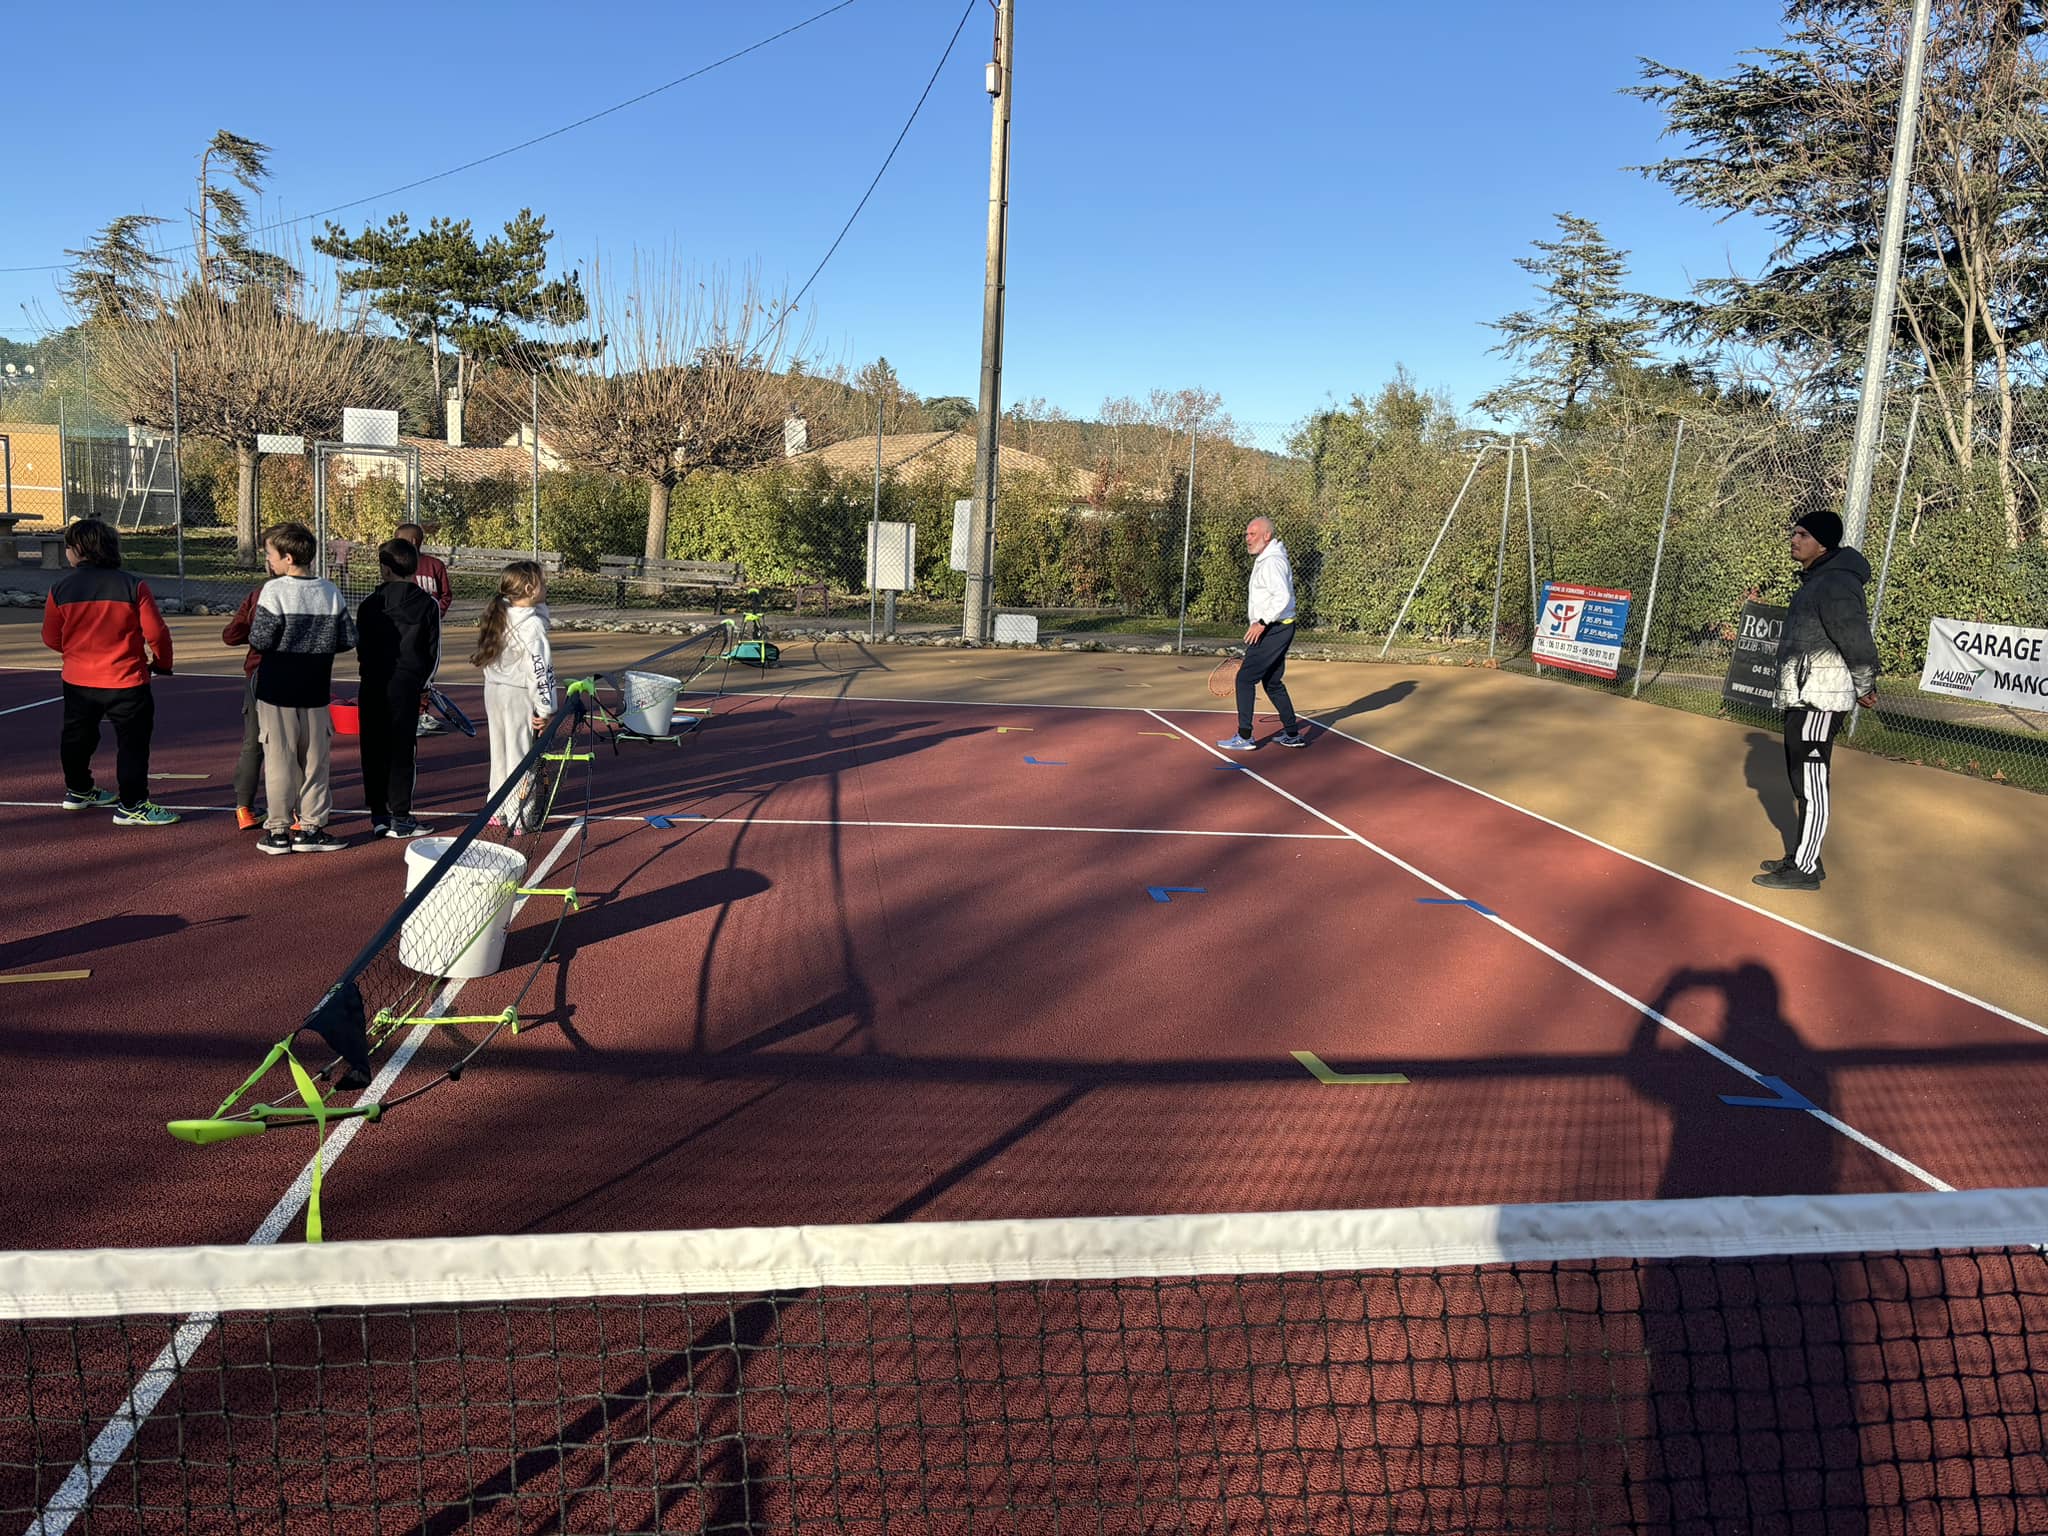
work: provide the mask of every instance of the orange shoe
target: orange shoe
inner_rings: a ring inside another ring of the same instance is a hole
[[[251,808],[238,806],[235,813],[236,817],[237,829],[244,831],[254,829],[262,825],[262,818]]]

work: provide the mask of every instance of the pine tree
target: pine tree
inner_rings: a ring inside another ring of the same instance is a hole
[[[1609,245],[1595,222],[1567,212],[1555,216],[1561,239],[1533,242],[1537,255],[1518,258],[1515,263],[1536,278],[1547,302],[1537,309],[1513,312],[1490,324],[1505,338],[1492,350],[1522,363],[1526,371],[1475,402],[1475,408],[1494,416],[1549,427],[1567,419],[1596,386],[1651,356],[1646,338],[1653,327],[1642,298],[1625,290],[1627,253]]]

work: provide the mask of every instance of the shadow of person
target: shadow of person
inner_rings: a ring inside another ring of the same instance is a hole
[[[1405,700],[1418,690],[1419,684],[1413,679],[1404,679],[1362,697],[1332,712],[1311,716],[1332,727],[1348,719],[1393,706]]]
[[[1786,770],[1783,741],[1758,731],[1749,733],[1744,768],[1745,783],[1756,795],[1771,823],[1778,832],[1788,856],[1795,844],[1798,833],[1798,811]]]
[[[1616,1309],[1605,1328],[1619,1380],[1630,1519],[1642,1529],[1788,1529],[1799,1520],[1861,1520],[1865,1449],[1854,1430],[1851,1307],[1825,1323],[1810,1306],[1811,1266],[1836,1262],[1772,1255],[1741,1258],[1679,1257],[1635,1261],[1633,1306]],[[1626,1069],[1638,1092],[1669,1110],[1671,1131],[1658,1197],[1812,1195],[1832,1192],[1847,1143],[1827,1120],[1830,1084],[1785,1014],[1781,984],[1767,964],[1748,960],[1725,968],[1680,968],[1671,974],[1638,1025]],[[1700,991],[1720,995],[1720,1028],[1691,1008],[1682,1024],[1761,1074],[1757,1082],[1712,1059],[1658,1021]]]

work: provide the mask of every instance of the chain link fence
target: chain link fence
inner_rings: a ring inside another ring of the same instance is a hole
[[[1295,561],[1305,654],[1497,666],[1694,710],[1775,725],[1774,713],[1724,691],[1745,604],[1783,604],[1795,583],[1784,530],[1801,513],[1841,506],[1852,422],[1757,409],[1605,404],[1574,427],[1531,442],[1461,428],[1450,413],[1393,392],[1291,423],[1111,424],[1005,418],[994,581],[996,609],[1034,614],[1045,637],[1224,650],[1242,639],[1248,519],[1271,517]],[[476,413],[471,442],[406,434],[384,452],[287,439],[254,454],[188,432],[129,429],[61,394],[52,421],[0,420],[9,439],[21,564],[35,564],[37,533],[92,514],[120,525],[131,562],[186,607],[232,607],[262,574],[236,528],[239,497],[254,501],[245,529],[292,519],[317,527],[330,574],[358,598],[377,582],[375,547],[403,521],[418,521],[454,573],[460,624],[482,606],[510,559],[538,556],[550,572],[551,606],[560,625],[691,624],[721,613],[763,611],[775,628],[864,635],[885,628],[958,632],[965,579],[952,560],[955,510],[973,491],[973,426],[814,443],[793,418],[782,459],[747,474],[695,474],[667,487],[667,541],[646,560],[651,484],[579,469],[557,456],[538,393],[520,390]],[[1947,412],[1897,401],[1887,424],[1866,551],[1883,673],[1880,708],[1852,724],[1855,746],[2048,791],[2048,715],[1919,689],[1932,619],[2035,626],[2048,622],[2048,547],[2041,535],[2048,418]],[[1531,647],[1547,582],[1627,591],[1630,604],[1612,679],[1538,666]],[[892,606],[868,587],[870,524],[911,527],[913,578]]]

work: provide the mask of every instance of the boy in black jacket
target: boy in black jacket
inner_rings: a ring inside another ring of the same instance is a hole
[[[360,676],[359,729],[365,789],[376,835],[404,839],[426,830],[412,815],[416,757],[416,726],[423,690],[433,670],[439,642],[440,613],[435,599],[413,582],[419,555],[412,542],[395,538],[381,545],[378,552],[383,584],[361,604],[358,615]]]

